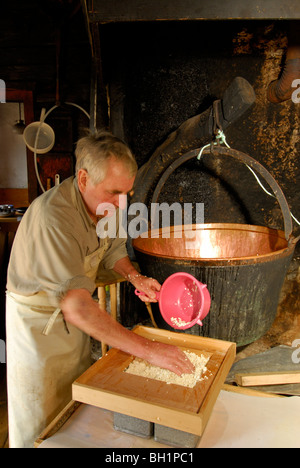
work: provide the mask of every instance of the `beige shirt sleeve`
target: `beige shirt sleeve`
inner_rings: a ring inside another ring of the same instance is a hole
[[[79,194],[77,194],[77,205],[74,207],[70,200],[70,186],[73,181],[65,181],[58,188],[48,192],[32,203],[20,224],[17,232],[12,251],[8,272],[7,290],[20,295],[30,296],[41,291],[46,292],[52,305],[57,307],[67,291],[74,289],[86,289],[92,294],[96,288],[96,284],[85,272],[85,258],[99,249],[107,241],[98,237],[96,233],[96,227],[87,214],[84,207]],[[117,217],[116,235],[109,239],[109,246],[100,264],[106,270],[113,269],[115,264],[118,260],[127,256],[126,243],[127,239],[119,236],[119,218]]]
[[[84,260],[87,255],[99,248],[99,242],[94,229],[89,228],[86,223],[82,222],[81,216],[68,201],[69,189],[64,194],[55,197],[55,203],[48,203],[48,198],[57,192],[50,191],[32,203],[22,220],[17,231],[12,250],[8,269],[7,282],[7,290],[20,295],[30,296],[42,291],[47,294],[52,305],[58,306],[62,298],[68,290],[82,288],[87,289],[91,294],[95,289],[95,283],[84,272]],[[64,189],[63,185],[59,190]]]
[[[22,238],[26,239],[22,227],[17,233],[17,237],[13,247],[8,273],[7,287],[9,291],[22,295],[29,296],[41,291],[47,293],[50,303],[55,307],[59,306],[61,300],[68,290],[81,288],[86,289],[92,294],[95,289],[95,283],[85,275],[84,266],[84,259],[85,253],[80,243],[73,234],[67,230],[52,226],[44,226],[38,225],[31,232],[30,241],[24,243]]]
[[[84,269],[84,252],[80,249],[80,244],[73,233],[68,232],[52,227],[41,230],[36,255],[41,260],[33,263],[34,275],[39,278],[41,289],[47,293],[51,301],[54,305],[58,305],[68,290],[75,289],[86,289],[92,294],[96,286],[94,282],[90,278],[86,276]]]

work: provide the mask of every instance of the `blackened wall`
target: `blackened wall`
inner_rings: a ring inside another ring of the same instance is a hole
[[[243,76],[253,87],[256,94],[256,104],[226,132],[227,141],[230,146],[248,154],[264,165],[275,178],[283,190],[295,216],[299,218],[300,192],[299,135],[300,105],[290,101],[280,104],[269,103],[267,99],[267,87],[271,81],[278,78],[284,62],[288,41],[287,34],[291,24],[287,21],[212,21],[182,22],[167,22],[112,24],[100,26],[105,78],[110,88],[112,127],[125,138],[133,150],[141,167],[163,141],[187,119],[207,109],[215,99],[221,98],[226,88],[236,76]],[[170,178],[160,199],[164,201],[204,202],[205,206],[205,222],[244,222],[282,228],[282,217],[277,203],[263,192],[247,168],[231,160],[205,157],[201,163],[195,161],[182,166]],[[124,123],[121,129],[120,120]]]
[[[111,24],[99,26],[104,62],[105,78],[109,88],[111,120],[112,129],[127,140],[134,152],[141,168],[163,141],[187,119],[205,111],[215,99],[220,99],[228,86],[236,76],[243,76],[253,87],[256,94],[256,101],[252,108],[226,131],[227,142],[232,147],[253,157],[266,167],[284,191],[293,214],[300,220],[300,170],[299,151],[300,105],[289,101],[279,104],[273,104],[267,101],[267,87],[271,81],[277,79],[282,69],[288,44],[289,21],[215,21],[183,22],[167,22]],[[205,207],[205,222],[227,222],[256,224],[282,229],[283,225],[281,212],[277,202],[262,190],[246,167],[235,161],[206,156],[201,162],[192,161],[180,167],[168,180],[158,201],[203,202]],[[128,315],[128,305],[132,300],[132,291],[124,290],[125,303],[123,321],[129,327],[145,317],[145,308],[132,302],[130,319]],[[299,290],[299,269],[300,253],[298,245],[288,277],[288,289]],[[294,234],[299,235],[299,226],[294,222]],[[294,307],[300,307],[296,300]]]

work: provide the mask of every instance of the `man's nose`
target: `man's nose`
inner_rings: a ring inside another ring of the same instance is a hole
[[[127,204],[127,195],[123,194],[117,196],[116,197],[113,203],[116,207],[121,209],[121,210],[126,208]]]

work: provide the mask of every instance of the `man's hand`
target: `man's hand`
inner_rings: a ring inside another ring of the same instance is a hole
[[[175,373],[180,376],[185,373],[190,374],[195,370],[194,366],[184,353],[178,348],[174,346],[158,342],[149,342],[148,346],[149,354],[144,359],[148,361],[151,364],[162,368],[167,369]]]
[[[137,290],[138,290],[142,293],[138,297],[144,302],[153,302],[153,303],[157,302],[157,292],[159,292],[161,288],[161,287],[160,283],[156,280],[142,275],[138,275],[131,279],[131,282]]]
[[[161,285],[155,279],[144,276],[139,273],[132,264],[129,257],[125,257],[117,261],[113,269],[118,273],[128,280],[136,289],[144,293],[144,295],[139,296],[142,301],[147,302],[157,302],[156,293],[160,291]]]

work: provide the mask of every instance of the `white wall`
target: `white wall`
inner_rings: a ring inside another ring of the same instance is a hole
[[[13,126],[19,118],[19,103],[0,103],[0,188],[28,188],[26,153],[26,146],[23,139],[23,136],[14,132]],[[24,120],[23,103],[21,112]]]

